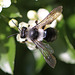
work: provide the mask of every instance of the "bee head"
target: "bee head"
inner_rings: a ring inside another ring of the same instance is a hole
[[[20,33],[20,37],[22,38],[26,38],[27,28],[26,27],[22,27],[22,29]]]

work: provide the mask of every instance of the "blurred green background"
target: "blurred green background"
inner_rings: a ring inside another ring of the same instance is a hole
[[[0,75],[32,75],[75,75],[75,0],[36,0],[12,0],[12,3],[10,7],[5,9],[3,8],[2,12],[0,14]],[[13,37],[7,38],[7,37],[12,34],[17,33],[17,31],[12,28],[9,27],[8,22],[11,18],[14,18],[18,20],[18,22],[22,22],[23,21],[28,22],[27,13],[29,10],[33,10],[37,11],[38,9],[43,8],[47,9],[49,12],[54,8],[61,5],[63,6],[63,19],[59,22],[58,23],[56,27],[59,33],[58,32],[58,36],[57,40],[49,44],[53,47],[53,48],[55,52],[54,55],[56,57],[57,61],[56,67],[53,69],[46,63],[42,55],[41,56],[39,59],[35,59],[33,54],[34,52],[35,51],[30,51],[25,44],[22,44],[16,41],[16,36],[11,36]],[[63,57],[60,56],[63,54]],[[20,16],[22,15],[23,17]]]

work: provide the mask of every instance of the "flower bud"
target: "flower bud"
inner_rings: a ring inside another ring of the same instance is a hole
[[[36,11],[32,10],[30,10],[29,12],[28,10],[27,17],[32,20],[33,20],[37,18],[37,14]]]
[[[38,15],[39,20],[43,20],[49,13],[46,9],[40,8],[42,9],[39,9],[37,13]]]
[[[17,27],[15,26],[18,25],[18,21],[15,19],[11,19],[8,23],[11,28]]]

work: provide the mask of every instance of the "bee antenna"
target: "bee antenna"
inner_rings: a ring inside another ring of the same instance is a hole
[[[17,28],[21,31],[17,25],[15,24],[13,20],[12,21]]]
[[[7,38],[11,37],[18,34],[19,33],[14,33],[16,34],[9,35]]]

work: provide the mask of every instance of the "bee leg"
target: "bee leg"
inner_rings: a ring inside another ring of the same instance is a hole
[[[21,42],[24,43],[28,40],[26,38],[25,41]]]
[[[36,49],[38,49],[37,45],[36,47],[35,45]]]
[[[46,27],[44,26],[41,28],[44,29]]]
[[[26,38],[25,43],[27,40]]]
[[[36,25],[38,25],[38,20],[35,21]]]
[[[30,27],[30,25],[27,26]]]
[[[25,43],[25,41],[21,42],[24,43]]]

